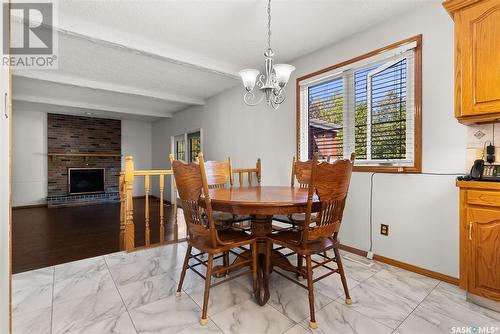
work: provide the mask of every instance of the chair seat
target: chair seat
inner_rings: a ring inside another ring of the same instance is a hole
[[[216,226],[216,229],[220,231],[230,229],[234,221],[234,217],[231,213],[219,211],[214,211],[212,214],[213,219]]]
[[[255,240],[255,237],[246,233],[243,231],[228,229],[229,230],[218,231],[219,240],[225,243],[231,243],[227,245],[220,245],[214,248],[211,243],[209,238],[201,238],[189,239],[188,242],[194,247],[199,250],[203,252],[212,253],[219,253],[233,248],[251,243]]]
[[[233,214],[227,212],[219,211],[214,211],[212,214],[212,216],[215,221],[224,222],[230,222],[234,220],[234,218]]]
[[[295,213],[291,215],[291,220],[294,222],[303,224],[305,221],[305,213]],[[314,217],[314,214],[311,215]]]
[[[273,217],[274,220],[295,225],[302,225],[305,221],[305,213],[294,213],[290,215],[278,215]],[[312,213],[311,215],[311,219],[313,220],[319,215],[316,213]]]
[[[320,238],[309,242],[304,246],[300,244],[301,236],[302,232],[293,230],[285,230],[287,231],[279,232],[275,233],[268,236],[269,240],[274,243],[290,249],[298,253],[303,255],[314,254],[320,253],[332,248],[338,246],[338,242],[334,242],[331,238]]]
[[[251,216],[249,215],[235,215],[234,220],[234,222],[240,222],[247,221],[251,220]]]
[[[240,229],[243,223],[249,222],[252,218],[248,215],[234,215],[230,213],[226,212],[218,211],[214,211],[212,215],[215,223],[218,230],[225,230],[229,229],[235,225],[240,225]]]

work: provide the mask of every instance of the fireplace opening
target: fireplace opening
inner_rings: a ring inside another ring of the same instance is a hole
[[[68,186],[70,194],[77,194],[100,193],[104,192],[105,172],[105,168],[68,168]]]

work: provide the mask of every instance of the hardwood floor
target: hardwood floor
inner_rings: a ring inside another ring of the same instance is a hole
[[[63,208],[53,208],[41,207],[13,209],[12,214],[12,271],[16,273],[106,254],[119,251],[119,226],[120,204],[115,203]],[[135,247],[144,246],[144,198],[134,198]],[[150,203],[151,219],[151,244],[159,242],[159,201],[153,198]],[[165,240],[174,241],[172,218],[173,211],[170,206],[165,205]]]

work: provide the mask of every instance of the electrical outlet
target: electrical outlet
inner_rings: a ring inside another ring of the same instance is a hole
[[[389,225],[383,224],[381,224],[380,230],[380,234],[383,235],[388,236],[389,232]]]

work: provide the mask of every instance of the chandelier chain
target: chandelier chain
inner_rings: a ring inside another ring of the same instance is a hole
[[[268,16],[268,49],[271,49],[271,0],[268,0],[268,6],[267,10]]]

